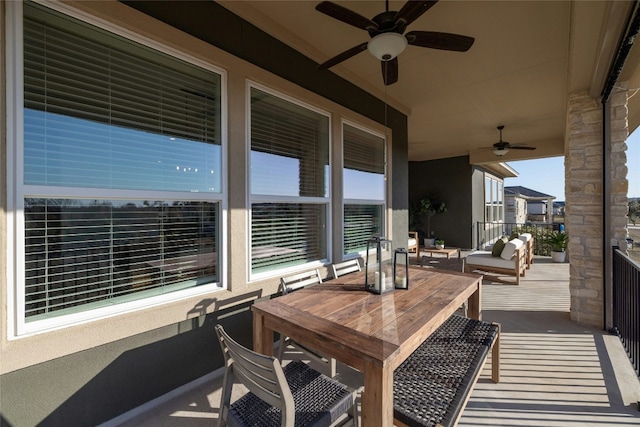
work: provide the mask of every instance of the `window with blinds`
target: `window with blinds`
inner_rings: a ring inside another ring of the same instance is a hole
[[[220,75],[28,1],[23,8],[24,132],[22,136],[23,186],[17,185],[23,201],[24,241],[24,322],[33,322],[148,298],[219,281],[220,206],[222,199],[221,80]]]
[[[348,124],[343,124],[343,170],[344,224],[343,238],[344,254],[351,254],[365,251],[367,240],[373,236],[381,236],[384,232],[385,180],[385,139]]]
[[[251,204],[251,273],[260,273],[327,259],[327,212],[329,205],[329,121],[327,116],[252,87],[251,92],[251,168],[250,172]]]
[[[80,22],[27,3],[24,9],[24,183],[30,185],[211,192],[221,192],[220,76]]]
[[[25,316],[29,321],[101,307],[143,297],[153,296],[217,280],[217,229],[219,208],[217,203],[168,201],[136,201],[49,199],[27,198],[25,203]]]

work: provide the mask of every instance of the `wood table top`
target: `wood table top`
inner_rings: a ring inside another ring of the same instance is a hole
[[[286,334],[296,340],[359,369],[366,363],[390,364],[393,370],[410,354],[443,322],[480,288],[481,276],[433,269],[410,267],[408,290],[400,289],[381,295],[372,294],[364,289],[365,272],[354,273],[274,299],[257,303],[253,307],[254,312],[263,316],[266,328]]]

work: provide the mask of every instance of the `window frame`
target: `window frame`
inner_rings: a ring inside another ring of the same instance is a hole
[[[297,271],[326,265],[332,257],[332,221],[331,217],[332,205],[332,153],[333,149],[332,136],[332,116],[330,112],[299,99],[247,78],[245,87],[246,91],[246,184],[247,263],[247,279],[249,283],[270,278],[282,276]],[[276,195],[252,194],[251,182],[252,122],[252,111],[251,106],[253,88],[284,101],[326,117],[327,121],[328,145],[327,185],[325,197],[315,197]],[[252,255],[252,244],[251,240],[253,211],[252,207],[254,203],[280,203],[303,204],[316,204],[325,205],[326,228],[324,237],[326,242],[326,258],[315,260],[301,264],[260,272],[253,272]]]
[[[505,209],[504,186],[504,180],[495,176],[485,172],[483,185],[484,189],[484,211],[485,223],[490,224],[499,224],[505,222]],[[489,183],[489,188],[487,188],[487,183]]]
[[[120,190],[116,189],[27,185],[23,184],[24,166],[24,45],[23,37],[24,17],[22,2],[7,2],[6,7],[6,45],[7,83],[14,88],[8,91],[6,96],[7,128],[7,157],[6,161],[7,197],[7,237],[6,241],[7,259],[7,337],[11,340],[73,326],[153,307],[221,290],[227,289],[227,213],[228,186],[227,169],[227,112],[228,108],[227,91],[227,74],[225,70],[155,41],[83,12],[65,4],[34,1],[34,3],[154,50],[162,54],[188,63],[220,76],[220,120],[221,158],[220,171],[222,178],[220,193],[196,193],[177,191]],[[203,201],[219,203],[218,259],[220,264],[217,282],[95,309],[29,322],[25,319],[25,218],[23,213],[25,197],[101,199],[125,200],[129,199]]]
[[[384,157],[383,172],[384,187],[382,200],[376,199],[365,199],[341,198],[341,205],[342,227],[341,233],[342,239],[342,254],[340,255],[342,259],[348,259],[358,257],[366,254],[366,248],[360,251],[354,252],[347,252],[345,246],[345,205],[356,205],[381,206],[381,235],[386,236],[388,232],[387,209],[388,191],[389,193],[388,182],[388,176],[387,165],[390,163],[388,158],[389,152],[388,145],[389,141],[385,134],[346,119],[341,120],[341,163],[340,176],[342,185],[343,193],[345,184],[344,174],[345,166],[344,158],[345,132],[345,126],[349,126],[358,130],[369,134],[374,137],[382,139]]]

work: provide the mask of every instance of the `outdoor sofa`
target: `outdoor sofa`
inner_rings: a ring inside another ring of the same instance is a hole
[[[527,247],[533,245],[533,238],[528,239],[526,243],[524,238],[517,237],[506,242],[500,240],[486,250],[476,251],[468,255],[465,259],[464,272],[471,273],[476,271],[489,274],[484,274],[487,280],[510,283],[520,284],[520,278],[524,276],[528,265],[527,258]],[[515,281],[504,280],[501,276],[515,276]],[[504,246],[500,247],[501,242]],[[532,253],[532,249],[528,252]]]

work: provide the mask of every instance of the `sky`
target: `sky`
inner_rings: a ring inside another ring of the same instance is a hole
[[[546,194],[551,195],[556,197],[556,201],[565,201],[564,186],[564,157],[553,157],[553,158],[508,162],[508,164],[518,172],[519,176],[516,178],[509,178],[505,179],[505,186],[522,186]],[[640,127],[627,140],[627,161],[628,173],[627,178],[629,182],[628,197],[640,197]]]

